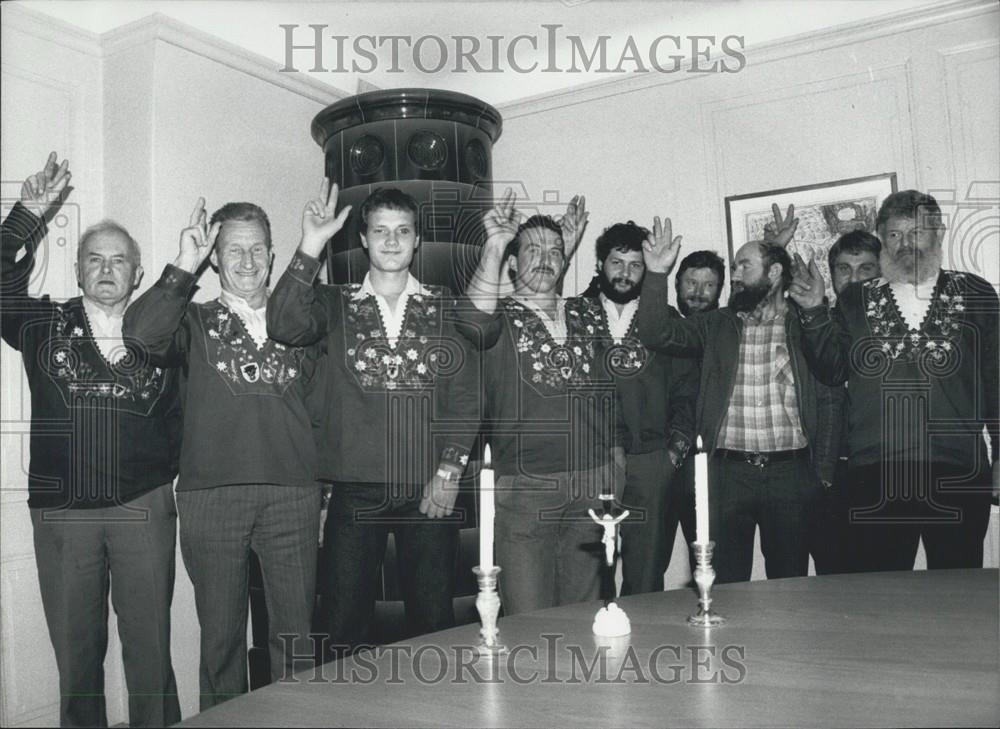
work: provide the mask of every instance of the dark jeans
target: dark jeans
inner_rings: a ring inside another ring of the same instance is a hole
[[[793,459],[769,463],[762,468],[740,460],[724,459],[718,453],[711,459],[709,471],[710,493],[710,533],[715,545],[713,565],[717,575],[716,583],[749,581],[752,571],[755,530],[759,526],[761,547],[768,579],[803,576],[808,573],[808,532],[810,520],[822,487],[813,469],[806,449],[802,449]]]
[[[31,509],[35,551],[42,602],[59,672],[61,726],[107,726],[104,686],[104,666],[108,637],[108,587],[118,622],[129,705],[130,726],[166,726],[181,720],[170,650],[170,610],[174,579],[177,512],[175,508],[172,484],[165,484],[121,506],[96,509],[55,510]]]
[[[622,523],[622,595],[664,590],[664,574],[669,566],[678,524],[682,527],[685,541],[689,543],[695,540],[694,483],[693,456],[676,472],[665,449],[648,453],[628,455],[623,507],[631,510],[630,516]]]
[[[850,569],[857,572],[872,571],[909,570],[913,568],[919,540],[923,540],[928,569],[981,568],[983,563],[983,542],[988,528],[991,487],[991,469],[984,461],[976,468],[962,468],[950,465],[913,462],[882,464],[850,469],[848,536]]]
[[[602,530],[587,514],[592,507],[599,516],[603,510],[598,497],[604,485],[618,482],[613,467],[609,464],[592,470],[554,473],[539,477],[519,476],[500,476],[496,483],[496,558],[500,567],[499,586],[504,614],[509,615],[550,607],[599,599],[605,548],[601,543]]]
[[[430,519],[419,512],[423,486],[362,483],[338,483],[333,487],[324,532],[324,547],[330,554],[325,573],[319,577],[323,582],[319,627],[328,637],[324,658],[338,658],[372,642],[371,630],[377,588],[389,532],[395,534],[400,590],[404,599],[407,631],[412,636],[454,627],[455,566],[460,518]]]
[[[847,495],[849,479],[846,459],[840,459],[836,468],[834,480],[831,486],[822,489],[816,508],[813,512],[808,536],[809,550],[814,562],[817,575],[841,573],[847,571]]]
[[[193,585],[200,628],[200,707],[202,711],[248,691],[246,630],[248,609],[250,549],[258,555],[263,579],[268,618],[271,677],[275,681],[296,670],[296,658],[311,654],[312,644],[307,642],[315,595],[316,563],[321,492],[319,488],[264,484],[246,484],[177,492],[182,556]],[[284,636],[291,636],[291,651],[287,651]]]

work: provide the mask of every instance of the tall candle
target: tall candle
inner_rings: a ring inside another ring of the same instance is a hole
[[[481,569],[486,570],[493,567],[494,528],[495,507],[494,474],[492,467],[490,448],[487,444],[484,450],[484,459],[480,474],[479,527],[479,561]]]
[[[698,543],[705,544],[710,540],[709,529],[708,480],[707,454],[702,451],[702,441],[700,435],[697,440],[698,452],[695,457],[695,499],[696,521],[696,539]]]

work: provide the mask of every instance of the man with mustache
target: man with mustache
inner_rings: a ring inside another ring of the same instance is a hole
[[[717,309],[725,279],[725,265],[721,257],[713,251],[703,250],[688,254],[679,264],[675,280],[677,307],[681,315],[686,318],[694,314]]]
[[[912,570],[919,541],[923,542],[928,568],[982,567],[983,543],[988,525],[991,484],[995,495],[1000,477],[998,399],[1000,376],[998,295],[989,283],[974,274],[941,269],[945,229],[940,208],[933,196],[908,189],[886,197],[877,215],[882,277],[846,286],[832,311],[825,306],[822,281],[813,261],[807,266],[799,259],[790,293],[801,308],[804,347],[815,374],[828,384],[848,383],[850,399],[849,464],[849,567],[855,571]],[[993,454],[992,476],[982,432],[986,427]]]
[[[602,310],[600,334],[612,343],[608,352],[608,363],[615,381],[618,407],[625,425],[626,479],[622,503],[633,513],[622,525],[622,595],[662,590],[664,574],[669,566],[678,520],[683,524],[686,537],[694,541],[693,480],[690,503],[679,492],[685,485],[676,481],[693,437],[698,378],[696,362],[648,351],[637,338],[635,320],[644,276],[643,243],[652,233],[630,221],[609,226],[596,241],[598,274],[585,296],[596,296]],[[678,316],[673,307],[667,307],[671,315]]]
[[[174,580],[176,517],[173,488],[180,437],[178,373],[151,364],[134,342],[122,334],[122,316],[142,275],[139,245],[121,225],[107,219],[90,227],[81,235],[75,269],[82,295],[59,303],[27,295],[36,255],[61,204],[71,175],[66,159],[59,165],[54,151],[41,171],[25,179],[20,198],[2,225],[2,337],[21,354],[31,392],[31,426],[28,498],[41,601],[59,672],[60,726],[107,726],[104,665],[108,644],[108,596],[117,615],[131,726],[166,726],[181,720],[170,650],[170,609]],[[22,247],[26,255],[14,262]]]
[[[637,317],[640,338],[648,348],[680,356],[694,356],[701,360],[701,383],[697,426],[710,460],[711,537],[716,543],[714,562],[719,582],[747,581],[751,576],[755,529],[759,527],[767,577],[805,576],[808,569],[808,521],[821,487],[819,479],[831,480],[837,454],[832,451],[832,425],[836,420],[835,403],[829,390],[812,378],[801,350],[798,318],[783,296],[791,277],[788,253],[780,246],[752,240],[736,251],[732,277],[732,293],[726,307],[685,319],[663,316],[669,282],[667,276],[677,258],[681,240],[667,235],[645,244],[647,275]]]
[[[513,192],[508,188],[497,206],[483,217],[487,235],[479,264],[458,316],[459,330],[483,352],[488,435],[496,473],[496,558],[503,571],[498,582],[506,615],[596,598],[600,592],[601,530],[587,515],[588,507],[600,511],[599,494],[621,488],[625,454],[616,441],[613,382],[605,370],[600,308],[592,299],[560,297],[557,289],[586,222],[585,199],[574,197],[561,221],[538,214],[520,223]]]
[[[313,350],[287,346],[267,337],[268,281],[273,259],[270,225],[266,212],[253,203],[231,201],[207,218],[204,198],[199,198],[186,229],[181,230],[178,256],[164,270],[158,282],[128,309],[124,331],[145,345],[152,363],[185,369],[184,427],[177,492],[182,557],[193,585],[200,628],[200,707],[202,711],[248,691],[246,633],[250,549],[260,558],[268,615],[271,680],[293,673],[295,657],[312,652],[307,642],[313,608],[321,490],[315,480],[316,456],[306,392],[316,362]],[[190,302],[206,259],[218,272],[222,290],[217,299],[202,303]]]

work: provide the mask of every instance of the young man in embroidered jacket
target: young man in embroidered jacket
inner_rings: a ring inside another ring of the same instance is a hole
[[[625,424],[626,472],[623,506],[633,511],[622,527],[622,595],[664,589],[663,576],[669,564],[678,519],[687,524],[687,514],[678,513],[686,501],[674,492],[684,487],[675,478],[689,448],[694,432],[694,418],[698,389],[697,363],[692,358],[676,358],[648,351],[637,338],[635,320],[644,275],[643,244],[651,232],[630,221],[609,226],[596,241],[598,273],[585,295],[596,297],[602,307],[600,334],[609,340],[608,365],[615,380],[617,401]],[[691,502],[693,519],[693,489]]]
[[[941,269],[945,227],[935,198],[911,189],[889,195],[877,215],[877,231],[883,247],[879,255],[882,277],[846,286],[831,313],[824,303],[822,279],[814,262],[799,262],[790,295],[800,304],[805,352],[817,377],[833,385],[847,381],[850,404],[848,559],[854,571],[912,570],[919,540],[923,540],[928,568],[982,567],[983,542],[988,526],[991,479],[994,495],[1000,478],[1000,420],[998,400],[1000,373],[998,296],[992,286],[977,275]],[[992,479],[982,432],[985,426],[993,452]]]
[[[43,170],[25,180],[20,199],[2,225],[2,339],[21,352],[30,389],[32,412],[28,496],[42,603],[59,673],[61,726],[107,726],[104,686],[109,581],[123,649],[123,661],[129,693],[129,721],[132,726],[165,726],[181,720],[170,654],[170,608],[174,574],[176,519],[172,482],[177,473],[180,421],[177,374],[152,365],[121,332],[122,315],[142,274],[138,246],[123,227],[109,220],[90,227],[80,239],[76,272],[83,295],[60,304],[26,294],[35,255],[70,178],[67,160],[58,166],[53,152]],[[21,247],[27,255],[14,263]]]
[[[718,582],[749,581],[752,571],[755,528],[759,527],[767,577],[805,576],[808,570],[808,526],[821,493],[821,480],[830,480],[835,469],[839,414],[834,394],[811,375],[802,353],[798,318],[783,296],[791,278],[790,261],[783,245],[750,241],[736,252],[732,278],[732,293],[727,307],[686,319],[664,316],[668,277],[680,249],[680,237],[671,238],[670,220],[666,218],[661,235],[655,235],[645,246],[647,274],[637,316],[640,340],[651,349],[701,359],[701,384],[697,411],[698,430],[709,458],[711,539],[716,543],[714,563]]]
[[[203,710],[247,691],[246,633],[249,553],[253,548],[261,563],[269,621],[269,642],[272,681],[292,673],[294,657],[310,653],[307,641],[314,601],[320,489],[315,480],[315,450],[306,402],[307,387],[315,360],[312,352],[273,341],[266,336],[267,282],[273,258],[269,222],[263,210],[250,203],[228,203],[213,214],[209,230],[203,198],[198,200],[188,227],[181,232],[179,255],[164,271],[159,281],[130,307],[124,323],[126,333],[144,344],[154,364],[185,367],[184,433],[177,493],[182,557],[193,584],[201,632],[200,705]],[[218,299],[205,303],[190,302],[201,266],[209,258],[219,274],[222,292]]]
[[[359,210],[365,231],[360,239],[369,256],[369,269],[361,285],[314,285],[325,243],[339,231],[351,210],[350,205],[335,215],[338,190],[325,179],[319,197],[308,203],[303,214],[303,236],[295,256],[274,290],[267,326],[272,337],[297,347],[320,342],[324,351],[325,386],[319,439],[321,480],[333,483],[323,540],[331,556],[328,572],[322,576],[324,602],[320,612],[329,638],[327,657],[335,657],[369,642],[378,576],[389,531],[394,531],[409,634],[418,635],[453,626],[454,562],[458,545],[459,514],[452,515],[459,479],[468,460],[469,447],[479,428],[478,362],[445,315],[453,302],[444,287],[422,285],[408,270],[420,241],[417,205],[411,197],[392,187],[373,191]]]
[[[601,308],[594,300],[581,297],[563,299],[557,288],[586,221],[585,201],[574,197],[560,223],[547,216],[534,216],[519,225],[513,192],[508,188],[499,204],[484,216],[487,238],[477,270],[458,313],[461,331],[483,352],[490,442],[496,471],[496,559],[503,570],[499,583],[505,614],[510,614],[598,598],[600,589],[600,530],[587,515],[588,507],[600,511],[600,492],[620,494],[624,476],[624,450],[614,405],[614,383],[605,366]],[[514,276],[511,296],[500,296],[509,271]]]

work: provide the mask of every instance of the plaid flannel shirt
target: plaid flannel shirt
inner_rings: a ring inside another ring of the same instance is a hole
[[[786,339],[784,311],[769,320],[759,320],[745,312],[739,312],[743,325],[734,391],[721,427],[718,448],[765,453],[803,448],[808,445],[799,414],[793,370]]]

